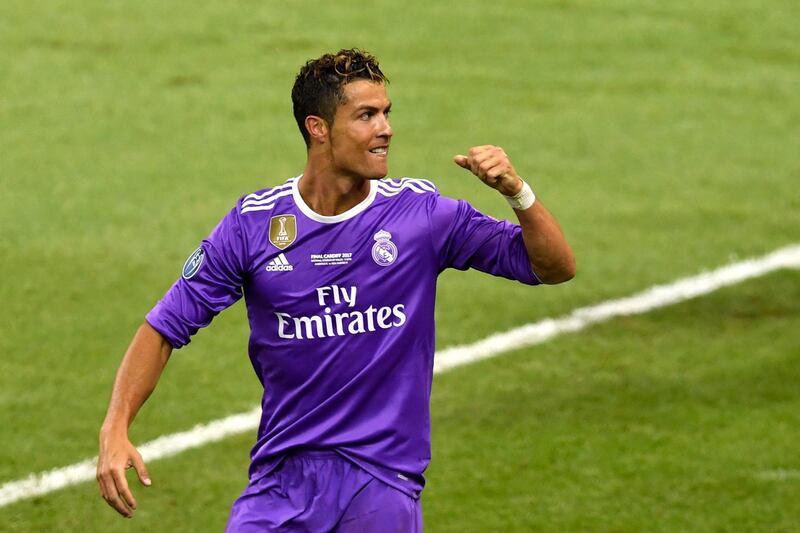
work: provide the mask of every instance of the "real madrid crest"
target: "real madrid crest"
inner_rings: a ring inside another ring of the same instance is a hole
[[[271,218],[269,230],[269,240],[273,245],[282,250],[286,248],[295,241],[297,234],[297,230],[296,219],[294,215],[278,215]]]
[[[372,256],[375,262],[381,266],[388,266],[395,262],[398,252],[396,245],[391,240],[392,235],[388,232],[384,230],[381,230],[374,235],[375,245],[374,243],[372,250]]]

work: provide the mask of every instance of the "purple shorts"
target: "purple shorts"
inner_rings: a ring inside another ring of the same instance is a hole
[[[273,472],[249,484],[241,496],[234,502],[226,529],[228,533],[262,532],[410,533],[422,533],[422,515],[420,501],[378,480],[359,467],[333,451],[304,451],[290,456]]]

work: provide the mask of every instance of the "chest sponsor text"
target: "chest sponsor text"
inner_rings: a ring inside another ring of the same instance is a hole
[[[316,288],[315,293],[317,302],[321,308],[321,312],[314,315],[298,316],[276,311],[278,336],[283,339],[315,339],[360,334],[402,327],[407,321],[404,303],[399,303],[383,306],[370,305],[364,309],[357,308],[358,286],[342,287],[335,285]],[[335,313],[331,306],[339,306]]]

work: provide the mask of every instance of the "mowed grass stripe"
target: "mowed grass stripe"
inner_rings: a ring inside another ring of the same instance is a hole
[[[800,244],[779,249],[767,255],[734,263],[665,285],[656,286],[626,298],[617,299],[578,309],[564,317],[544,320],[503,333],[493,335],[470,345],[452,347],[437,353],[434,372],[438,373],[509,351],[542,343],[564,333],[580,331],[593,324],[609,320],[614,317],[639,314],[678,303],[784,268],[800,268]],[[250,411],[199,425],[191,430],[161,437],[141,446],[140,451],[146,462],[173,456],[191,448],[196,448],[241,433],[254,430],[258,426],[260,407]],[[7,483],[0,487],[0,507],[28,498],[43,495],[94,478],[96,457],[78,463]]]

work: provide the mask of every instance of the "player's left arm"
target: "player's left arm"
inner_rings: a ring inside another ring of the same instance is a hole
[[[552,284],[562,283],[573,278],[576,272],[576,265],[574,255],[558,223],[537,197],[529,206],[532,194],[513,166],[508,156],[501,147],[490,145],[484,145],[471,148],[467,155],[456,155],[454,159],[455,163],[476,175],[479,179],[511,200],[522,230],[522,236],[533,270],[539,279],[545,283]]]

